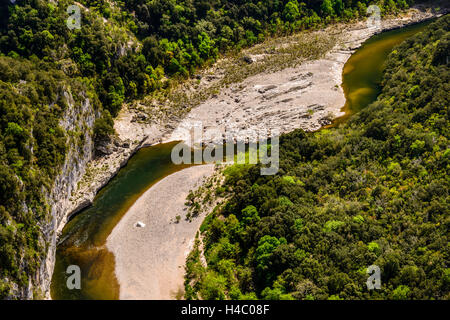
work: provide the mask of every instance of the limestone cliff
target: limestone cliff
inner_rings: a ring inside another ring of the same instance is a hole
[[[77,104],[74,100],[70,91],[65,91],[64,93],[68,106],[63,118],[60,122],[60,126],[67,132],[79,130],[84,133],[81,139],[81,145],[68,138],[68,151],[65,162],[58,177],[55,179],[53,188],[48,196],[48,202],[51,208],[51,220],[46,225],[42,226],[43,233],[48,246],[45,262],[41,263],[37,279],[41,290],[49,297],[49,291],[55,260],[55,252],[56,248],[58,231],[64,226],[67,220],[67,210],[70,205],[70,197],[78,182],[85,172],[87,165],[92,159],[94,153],[93,128],[95,119],[98,114],[94,110],[90,102],[89,98],[85,98],[83,102]]]

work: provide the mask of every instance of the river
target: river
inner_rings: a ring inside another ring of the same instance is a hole
[[[175,143],[168,143],[140,149],[119,172],[97,195],[92,206],[84,210],[72,218],[64,228],[56,253],[56,262],[52,280],[51,291],[51,299],[118,299],[120,288],[114,274],[114,255],[107,250],[105,244],[108,236],[116,225],[131,206],[144,192],[157,182],[170,174],[188,167],[188,165],[174,165],[170,159],[171,150]],[[383,65],[389,53],[397,45],[407,38],[423,30],[429,21],[399,29],[385,32],[372,37],[363,44],[350,58],[344,66],[342,86],[346,97],[346,103],[343,108],[345,115],[337,120],[335,124],[343,123],[348,117],[362,109],[375,100],[380,91],[380,82],[382,78]],[[82,271],[81,278],[81,290],[69,290],[66,285],[67,277],[65,270],[70,265],[78,265]]]

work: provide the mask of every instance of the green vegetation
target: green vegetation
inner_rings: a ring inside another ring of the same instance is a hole
[[[63,94],[71,93],[75,101],[85,100],[84,94],[87,90],[83,83],[69,78],[61,71],[49,67],[48,63],[34,58],[30,60],[0,56],[0,223],[0,261],[1,269],[0,296],[7,294],[9,290],[8,279],[13,279],[21,286],[28,285],[29,277],[34,274],[39,266],[39,255],[45,253],[45,242],[38,224],[45,221],[48,210],[44,195],[52,188],[54,178],[60,173],[59,169],[65,160],[67,135],[60,125],[60,120],[67,107],[67,101]]]
[[[247,47],[273,36],[282,35],[309,28],[321,27],[327,23],[350,20],[365,16],[367,6],[372,2],[365,0],[357,2],[348,0],[316,1],[276,0],[272,1],[178,0],[128,0],[118,1],[96,0],[81,0],[81,29],[69,29],[66,24],[68,7],[74,1],[17,0],[14,4],[4,0],[0,5],[0,263],[0,297],[23,296],[23,290],[29,283],[37,281],[36,273],[47,250],[46,238],[52,236],[47,227],[52,219],[46,199],[73,143],[72,138],[77,138],[76,144],[82,148],[87,134],[93,134],[97,144],[114,132],[112,119],[118,114],[123,103],[171,87],[172,82],[193,75],[196,69],[214,62],[222,53]],[[65,130],[61,125],[67,106],[66,92],[71,94],[78,105],[88,97],[96,115],[93,128],[86,125],[74,131]],[[413,1],[380,1],[383,14],[404,9]],[[427,147],[426,140],[417,139],[413,149],[418,155]],[[416,96],[419,91],[411,89],[410,96]],[[444,58],[445,50],[436,59]]]
[[[449,113],[450,71],[446,56],[450,50],[450,17],[446,16],[433,23],[423,32],[405,41],[391,53],[386,64],[381,93],[376,101],[338,127],[307,134],[300,130],[281,136],[280,157],[280,170],[276,176],[261,176],[259,165],[233,166],[226,169],[224,187],[230,199],[210,214],[202,226],[202,238],[207,268],[199,262],[199,247],[187,258],[185,298],[244,299],[254,298],[268,299],[450,299],[449,267],[450,252],[448,235],[449,225]],[[377,264],[381,270],[381,290],[368,291],[366,268]]]

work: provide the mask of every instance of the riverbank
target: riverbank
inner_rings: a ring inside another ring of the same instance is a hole
[[[188,209],[185,203],[189,191],[199,186],[208,177],[214,173],[214,165],[210,164],[188,168],[170,175],[156,184],[148,190],[138,199],[121,220],[107,239],[106,247],[115,255],[115,273],[120,286],[120,299],[173,299],[182,297],[185,259],[193,246],[196,233],[204,217],[203,214],[190,222],[184,218]],[[144,227],[137,227],[137,222],[144,223]],[[176,216],[180,216],[179,222],[176,221]]]

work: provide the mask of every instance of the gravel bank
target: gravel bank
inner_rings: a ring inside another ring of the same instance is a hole
[[[182,292],[183,288],[185,260],[193,245],[196,233],[205,216],[200,216],[189,222],[184,219],[186,212],[186,197],[191,189],[195,189],[207,177],[214,173],[214,164],[191,167],[170,175],[153,186],[140,197],[114,229],[107,240],[106,246],[115,256],[115,271],[120,287],[120,299],[174,299],[178,292]],[[135,227],[138,221],[144,223],[146,227]],[[178,224],[174,222],[176,215],[182,216]]]

